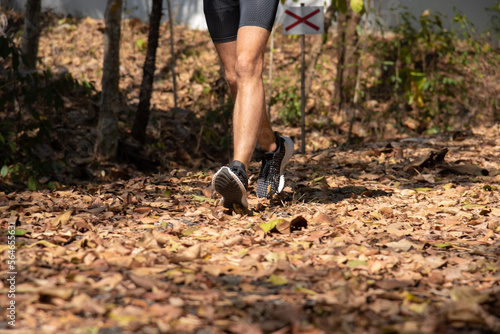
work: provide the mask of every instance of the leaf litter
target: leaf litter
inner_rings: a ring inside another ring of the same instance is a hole
[[[9,224],[16,224],[16,327],[26,333],[69,332],[110,333],[378,333],[498,333],[500,329],[500,210],[499,206],[500,130],[498,126],[473,128],[459,142],[452,137],[398,138],[391,141],[339,148],[328,148],[293,157],[286,171],[287,185],[280,196],[269,201],[255,198],[255,179],[250,179],[250,211],[228,212],[218,204],[218,197],[212,198],[209,184],[218,164],[211,163],[200,173],[200,160],[179,149],[174,154],[182,161],[161,174],[136,174],[121,166],[102,182],[63,187],[53,191],[22,191],[0,192],[0,270],[7,276],[7,230]],[[95,75],[99,72],[102,35],[94,29],[100,22],[87,19],[80,24],[92,36],[75,49],[87,51],[70,58],[62,52],[52,52],[52,43],[41,43],[44,63],[81,64],[79,74]],[[141,59],[125,57],[123,69],[127,72],[121,83],[127,88],[140,73]],[[191,94],[201,94],[203,87],[192,83],[193,93],[181,94],[181,105],[195,104]],[[0,284],[0,306],[7,307],[9,286],[3,280]],[[202,53],[195,65],[217,64],[215,55]],[[195,34],[187,33],[178,43],[182,44],[189,40],[206,48],[208,39],[197,40]],[[324,147],[332,138],[310,136],[311,147]],[[153,104],[172,104],[169,95],[153,94]],[[180,131],[183,114],[178,113],[178,124],[167,124],[165,132]],[[277,128],[283,133],[298,133],[299,129]],[[124,48],[130,55],[135,43],[126,43]],[[259,166],[255,162],[249,167],[253,174],[258,173]],[[168,64],[166,52],[159,61]],[[77,31],[66,33],[72,39]]]
[[[174,333],[251,333],[414,332],[429,333],[478,331],[495,333],[500,328],[499,193],[500,159],[495,147],[481,147],[479,137],[471,137],[460,144],[468,149],[450,149],[438,164],[427,164],[416,173],[406,167],[414,161],[426,161],[438,147],[453,147],[454,142],[442,141],[431,145],[398,142],[405,156],[395,159],[390,153],[380,156],[371,147],[356,147],[348,150],[330,149],[321,152],[326,158],[318,161],[315,154],[295,155],[287,170],[287,186],[279,198],[263,201],[253,196],[254,180],[250,185],[250,211],[246,214],[228,211],[204,196],[215,169],[191,183],[191,171],[178,169],[166,175],[146,175],[128,180],[49,191],[1,193],[2,273],[7,273],[6,231],[9,223],[16,223],[17,303],[19,327],[36,332],[54,330],[65,332],[76,328],[99,332],[108,328],[118,333],[141,332]],[[439,173],[444,161],[467,161],[488,170],[488,174]],[[492,139],[499,135],[500,128],[476,129]],[[1,283],[0,305],[7,306],[7,286]],[[314,173],[304,173],[304,165],[315,165]],[[260,166],[252,162],[251,170],[256,172]]]

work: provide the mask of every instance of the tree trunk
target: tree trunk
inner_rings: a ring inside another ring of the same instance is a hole
[[[153,0],[149,23],[149,29],[148,42],[145,61],[143,69],[143,77],[140,92],[140,99],[132,130],[132,135],[140,142],[144,145],[146,138],[146,130],[150,114],[150,103],[153,87],[154,75],[156,67],[156,54],[159,41],[159,31],[162,13],[163,0]]]
[[[359,101],[361,78],[365,58],[367,43],[368,35],[367,37],[368,31],[368,17],[370,12],[371,6],[370,1],[372,0],[367,0],[366,5],[366,15],[363,28],[363,36],[361,49],[361,53],[359,57],[354,91],[353,102],[354,105],[357,105]]]
[[[115,158],[117,154],[118,142],[118,116],[120,108],[119,85],[119,74],[120,54],[119,49],[120,45],[121,25],[121,20],[123,0],[108,0],[105,15],[104,53],[101,106],[98,125],[97,137],[94,149],[95,158],[99,161],[109,160]]]
[[[29,70],[34,70],[36,67],[36,63],[38,52],[39,43],[39,39],[41,31],[40,22],[41,4],[41,0],[28,0],[26,3],[26,10],[24,23],[24,27],[22,39],[22,52],[26,58],[26,63],[23,67]]]
[[[353,96],[357,71],[359,55],[358,46],[358,36],[356,28],[361,19],[361,15],[353,11],[349,6],[345,13],[341,11],[338,12],[337,27],[338,32],[337,41],[337,75],[335,85],[335,90],[334,99],[337,101],[340,108],[342,102],[347,101],[351,101]]]

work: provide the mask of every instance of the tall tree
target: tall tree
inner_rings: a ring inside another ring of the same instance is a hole
[[[98,129],[94,152],[95,158],[99,161],[109,160],[115,158],[117,154],[118,142],[118,116],[120,108],[119,77],[120,51],[119,53],[121,30],[121,24],[123,0],[107,0],[105,15],[104,50],[104,54],[102,84],[101,108],[99,116]]]
[[[39,41],[41,29],[40,24],[41,0],[27,0],[25,9],[26,8],[24,24],[24,28],[22,38],[22,51],[26,58],[26,64],[23,65],[27,69],[32,70],[36,68],[36,62],[38,53]]]
[[[338,103],[340,108],[341,103],[347,101],[351,101],[353,96],[357,73],[359,54],[358,41],[359,37],[356,28],[360,21],[362,16],[360,12],[353,10],[352,6],[344,4],[338,12],[337,19],[337,75],[335,85],[335,93],[334,98]]]
[[[150,114],[150,103],[153,87],[154,75],[156,67],[156,55],[159,38],[159,31],[162,14],[163,4],[163,0],[153,0],[149,21],[149,31],[146,57],[143,68],[143,76],[140,91],[140,99],[132,130],[132,134],[136,139],[142,143],[144,143],[146,138],[146,130]]]

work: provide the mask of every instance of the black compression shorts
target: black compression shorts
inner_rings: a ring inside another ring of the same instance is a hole
[[[271,31],[273,26],[279,2],[279,0],[203,0],[204,11],[209,32],[213,41],[217,43],[221,43],[235,41],[237,37],[237,32],[240,27],[245,26],[257,26]]]

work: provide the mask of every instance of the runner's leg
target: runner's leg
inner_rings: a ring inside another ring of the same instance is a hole
[[[234,147],[234,160],[242,161],[247,167],[249,163],[258,139],[263,138],[262,143],[263,146],[271,146],[275,141],[275,137],[271,129],[265,110],[265,98],[262,77],[265,50],[270,32],[264,28],[252,26],[243,26],[238,31],[236,54],[237,59],[235,69],[237,81],[237,93],[233,117]]]
[[[234,146],[234,160],[242,161],[247,168],[257,141],[265,151],[274,151],[276,147],[276,138],[270,124],[265,108],[265,97],[262,79],[263,61],[266,46],[275,17],[279,0],[204,0],[205,12],[210,31],[216,48],[225,70],[226,76],[235,105],[233,118]],[[239,28],[235,37],[235,18],[239,23]]]

